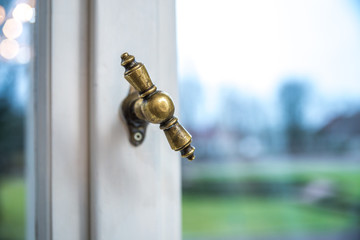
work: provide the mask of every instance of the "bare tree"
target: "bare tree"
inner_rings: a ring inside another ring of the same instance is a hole
[[[285,126],[285,134],[288,152],[293,154],[300,153],[304,148],[304,128],[303,124],[304,108],[304,104],[306,99],[307,93],[307,89],[304,83],[296,80],[290,79],[280,88],[279,94],[279,98],[282,110],[283,117]]]

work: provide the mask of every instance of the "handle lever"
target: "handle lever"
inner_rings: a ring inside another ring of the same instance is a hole
[[[195,158],[194,152],[195,148],[191,145],[192,137],[178,121],[178,120],[174,115],[175,107],[173,102],[169,95],[162,91],[158,91],[155,85],[153,84],[145,67],[142,63],[136,62],[134,56],[125,53],[121,55],[122,61],[121,65],[125,68],[124,76],[131,86],[128,96],[124,100],[122,104],[122,111],[128,125],[130,136],[130,142],[136,146],[140,145],[144,139],[148,123],[160,124],[160,129],[163,130],[170,145],[173,150],[181,152],[182,157],[194,160]]]

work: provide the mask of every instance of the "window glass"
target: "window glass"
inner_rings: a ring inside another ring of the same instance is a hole
[[[32,77],[33,59],[33,31],[35,19],[35,1],[0,0],[0,239],[5,239],[12,240],[25,238],[25,203],[26,199],[25,182],[25,125],[29,83]]]
[[[192,133],[197,158],[192,162],[182,161],[182,184],[183,239],[288,239],[340,239],[360,239],[360,43],[360,1],[285,1],[281,0],[231,1],[177,0],[177,27],[178,61],[182,123]]]

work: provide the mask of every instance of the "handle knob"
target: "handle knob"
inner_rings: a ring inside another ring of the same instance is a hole
[[[181,152],[182,157],[188,158],[190,161],[195,159],[194,151],[196,149],[191,145],[192,137],[178,121],[178,120],[174,115],[175,107],[173,101],[167,93],[158,90],[151,80],[151,79],[145,67],[142,63],[136,62],[134,56],[125,53],[121,55],[122,61],[122,65],[125,69],[124,78],[130,83],[131,87],[128,95],[124,100],[122,104],[122,112],[127,122],[130,134],[130,141],[133,145],[138,146],[143,142],[148,122],[149,123],[160,124],[160,129],[163,130],[170,145],[173,150]]]

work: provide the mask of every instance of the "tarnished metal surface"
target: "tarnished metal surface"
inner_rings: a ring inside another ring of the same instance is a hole
[[[134,56],[125,53],[121,55],[122,61],[122,65],[125,69],[124,77],[131,85],[134,89],[129,91],[129,95],[124,100],[122,104],[122,111],[128,125],[130,136],[130,142],[136,146],[140,145],[144,140],[146,129],[148,123],[160,124],[160,129],[163,130],[172,149],[176,151],[181,151],[181,156],[192,160],[196,159],[194,153],[195,149],[191,144],[192,137],[181,125],[178,120],[174,115],[175,107],[173,101],[167,93],[157,90],[156,86],[153,84],[145,67],[142,63],[136,62]]]

